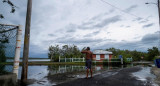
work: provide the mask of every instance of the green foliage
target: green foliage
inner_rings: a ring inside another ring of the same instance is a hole
[[[148,50],[147,54],[146,52],[141,52],[136,50],[132,51],[128,50],[123,50],[112,48],[107,49],[105,50],[113,52],[113,57],[119,57],[119,55],[122,55],[124,59],[124,62],[128,63],[127,62],[126,58],[128,58],[132,57],[133,59],[133,61],[137,61],[144,60],[152,61],[153,60],[155,56],[159,55],[159,53],[158,48],[154,47],[152,49],[148,49]],[[140,57],[145,57],[143,59]]]
[[[147,60],[152,61],[150,60],[154,60],[155,57],[159,55],[159,52],[157,47],[153,47],[152,49],[148,49],[148,53]]]
[[[59,45],[52,46],[52,44],[49,48],[49,50],[48,57],[53,61],[58,61],[59,55],[60,57],[60,52]]]
[[[6,62],[6,58],[4,48],[5,48],[1,43],[0,48],[0,62]]]
[[[82,55],[81,52],[76,45],[71,45],[73,46],[66,45],[62,46],[62,48],[59,47],[59,45],[51,46],[53,45],[49,46],[49,50],[48,55],[49,58],[54,61],[58,61],[59,60],[59,56],[62,58],[79,58],[84,56]]]

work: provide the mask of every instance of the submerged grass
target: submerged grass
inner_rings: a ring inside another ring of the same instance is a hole
[[[44,61],[40,61],[38,62],[28,62],[28,65],[85,65],[85,62],[58,62]],[[93,62],[92,63],[93,65],[98,64],[104,65],[108,65],[108,63],[103,62],[95,62],[97,63]],[[5,65],[13,65],[13,62],[2,62],[4,63],[0,63],[0,64]],[[118,63],[109,63],[110,64],[114,65],[113,64],[117,65],[121,65]],[[22,62],[20,62],[20,65],[22,65]]]
[[[38,62],[28,62],[28,65],[85,65],[85,63],[83,62],[57,62],[45,61],[42,61]],[[7,65],[13,65],[13,62],[4,62],[0,63],[0,64]],[[20,62],[20,65],[22,65],[22,62]]]

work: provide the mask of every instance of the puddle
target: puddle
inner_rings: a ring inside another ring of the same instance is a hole
[[[33,79],[36,81],[32,84],[28,85],[29,86],[48,86],[57,85],[57,84],[66,82],[79,78],[85,78],[86,76],[86,71],[85,66],[79,65],[47,65],[49,66],[45,65],[36,65],[34,66],[28,66],[28,79]],[[117,69],[124,68],[124,66],[118,66],[120,67],[115,66],[111,66],[110,64],[110,66],[100,65],[93,65],[92,68],[93,72],[93,76],[100,74],[101,74],[102,71]],[[21,77],[21,73],[22,67],[20,66],[19,70],[18,79],[22,78]],[[114,75],[117,73],[110,73],[109,71],[107,75],[103,75],[103,77],[109,77],[110,75]],[[125,67],[133,67],[133,65],[128,65]],[[6,65],[5,67],[7,68],[11,66],[12,67],[11,65]],[[50,78],[48,77],[51,76]],[[90,78],[90,75],[89,76]]]
[[[136,79],[139,80],[140,80],[144,82],[144,85],[146,85],[149,86],[147,85],[152,86],[160,86],[155,83],[154,84],[154,79],[157,77],[155,75],[151,74],[151,67],[142,67],[142,70],[141,70],[137,72],[132,73],[133,76],[138,78]]]

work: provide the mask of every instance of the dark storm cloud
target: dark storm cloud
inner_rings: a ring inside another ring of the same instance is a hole
[[[123,40],[121,42],[111,41],[113,42],[110,41],[105,43],[105,44],[98,46],[94,47],[94,49],[104,49],[114,47],[120,49],[121,49],[136,50],[144,52],[146,52],[148,48],[152,48],[154,46],[158,46],[158,44],[159,38],[158,38],[160,34],[159,35],[159,31],[156,32],[152,34],[148,34],[143,37],[142,38],[142,39],[138,41],[134,41],[130,42]]]
[[[51,36],[52,37],[56,35],[52,34],[48,34],[48,36]]]
[[[73,44],[77,44],[90,43],[94,43],[104,41],[102,39],[98,39],[88,38],[78,39],[74,38],[70,37],[72,38],[65,38],[67,39],[62,38],[58,38],[57,41],[58,43],[62,43],[67,44],[65,43]],[[64,40],[61,40],[62,39]]]
[[[100,33],[100,31],[96,31],[92,33],[95,35],[98,35],[96,34]]]
[[[100,33],[100,31],[96,31],[94,32],[86,35],[83,37],[90,37],[94,35],[96,35]]]
[[[115,11],[115,9],[111,9],[110,11],[109,9],[109,13],[111,13]]]
[[[120,25],[120,27],[124,27],[124,25]]]
[[[88,22],[83,23],[81,24],[85,26],[90,25],[94,23],[93,21],[90,21]]]
[[[133,21],[142,21],[140,20],[144,19],[139,17],[132,20]]]
[[[76,28],[71,28],[73,29],[68,29],[67,32],[76,32]]]
[[[155,24],[153,23],[149,23],[151,24],[143,25],[143,28],[147,28],[153,26]]]
[[[132,27],[130,26],[126,26],[126,28]]]
[[[146,23],[150,20],[143,20],[145,21],[141,21],[138,23]]]
[[[103,27],[108,25],[112,23],[116,23],[115,22],[121,21],[121,16],[117,15],[118,16],[113,16],[113,17],[102,20],[103,21],[93,26],[93,28],[103,28]]]
[[[91,18],[91,20],[98,20],[107,15],[109,15],[109,14],[114,12],[116,10],[112,9],[110,10],[108,10],[110,11],[102,14],[100,14]]]
[[[131,42],[123,41],[121,42],[107,42],[106,44],[102,45],[99,46],[94,48],[95,49],[105,49],[113,47],[119,49],[124,49],[133,50],[138,49],[139,46],[136,44],[138,42]]]
[[[155,32],[155,34],[160,34],[160,31],[156,31],[158,32]]]
[[[49,52],[42,49],[41,48],[40,46],[36,45],[35,45],[31,43],[30,46],[29,57],[36,58],[47,58],[48,57],[47,52]]]
[[[66,31],[70,33],[71,32],[76,32],[77,26],[78,25],[73,24],[69,24],[69,25],[65,27]]]
[[[102,28],[109,25],[110,24],[115,23],[119,21],[121,21],[121,16],[119,15],[117,15],[109,18],[105,18],[102,20],[98,22],[96,21],[98,20],[90,20],[87,22],[83,23],[80,25],[72,24],[68,24],[70,25],[66,26],[66,28],[68,31],[66,32],[75,32],[76,29],[84,29],[82,30],[87,29],[93,29]]]
[[[128,12],[131,12],[133,9],[138,7],[138,5],[133,5],[131,6],[124,11]]]
[[[159,38],[159,34],[155,33],[156,34],[148,34],[143,37],[141,41],[144,43],[146,43],[157,42]]]

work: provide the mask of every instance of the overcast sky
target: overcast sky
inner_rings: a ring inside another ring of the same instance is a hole
[[[30,42],[30,57],[47,57],[48,47],[51,45],[58,45],[62,46],[66,44],[70,45],[75,44],[81,49],[86,46],[90,46],[92,50],[97,49],[104,49],[113,47],[121,49],[135,50],[146,52],[148,48],[152,48],[154,46],[158,47],[160,37],[159,33],[158,12],[157,6],[154,4],[149,4],[147,5],[144,3],[149,2],[156,3],[158,0],[33,0],[32,8],[32,12]],[[11,8],[7,4],[3,4],[0,1],[0,13],[4,13],[5,19],[0,19],[0,23],[19,25],[19,24],[23,26],[23,34],[25,27],[25,23],[27,4],[27,0],[12,0],[14,4],[18,7],[13,15],[10,12]],[[23,41],[22,43],[22,49],[23,47]],[[24,33],[23,36],[24,37]]]

